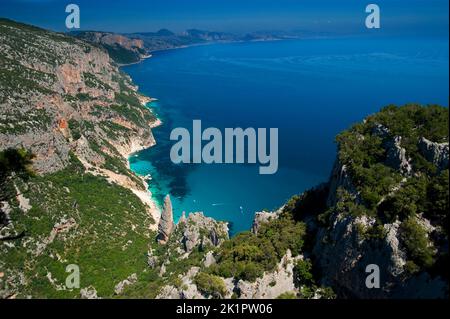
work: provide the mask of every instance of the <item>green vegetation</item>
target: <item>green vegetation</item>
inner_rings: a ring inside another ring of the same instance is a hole
[[[427,268],[432,266],[434,262],[434,258],[435,252],[428,237],[425,229],[419,224],[415,218],[410,217],[401,224],[401,238],[404,245],[407,251],[408,256],[414,264],[422,268]]]
[[[207,295],[211,296],[216,299],[220,299],[224,297],[226,293],[226,289],[225,284],[222,278],[207,273],[201,272],[194,277],[194,282],[199,290]]]
[[[86,72],[84,72],[83,75],[85,83],[88,87],[92,88],[96,88],[104,90],[113,90],[110,86],[97,78],[94,74]]]
[[[413,169],[427,174],[436,174],[436,169],[425,160],[418,150],[418,142],[420,137],[425,137],[433,141],[440,142],[448,141],[448,109],[437,106],[422,107],[417,105],[409,105],[402,107],[388,106],[375,115],[371,116],[363,123],[354,125],[351,129],[340,134],[337,138],[339,145],[339,160],[348,167],[354,185],[360,193],[361,198],[369,212],[374,213],[375,208],[382,198],[390,193],[393,187],[401,181],[402,177],[400,173],[385,165],[386,155],[386,150],[383,145],[384,142],[382,138],[373,134],[375,127],[380,124],[388,128],[390,138],[397,136],[403,137],[401,143],[412,160]]]
[[[118,45],[114,45],[114,46],[104,44],[102,45],[107,51],[110,56],[116,63],[121,64],[127,64],[134,63],[140,61],[140,56],[139,52],[135,52],[127,49]]]
[[[78,101],[85,102],[92,100],[92,97],[87,93],[77,93],[76,96],[76,98]]]
[[[418,105],[409,105],[397,107],[391,105],[383,109],[378,113],[368,117],[364,123],[357,124],[337,137],[340,161],[348,170],[351,181],[359,198],[342,189],[338,193],[339,203],[320,216],[322,221],[326,224],[331,210],[356,216],[366,215],[375,217],[377,223],[370,228],[359,227],[359,234],[366,239],[382,239],[385,235],[383,224],[401,221],[401,243],[407,253],[408,260],[405,268],[408,273],[414,273],[420,270],[433,268],[437,258],[447,258],[440,252],[436,258],[436,245],[418,221],[421,215],[429,219],[434,226],[438,226],[437,231],[445,237],[444,241],[448,241],[449,179],[448,168],[438,172],[437,167],[426,160],[419,150],[419,138],[424,137],[437,143],[448,142],[449,129],[448,108],[432,105],[425,107]],[[386,142],[397,136],[401,136],[401,147],[404,148],[412,166],[413,174],[406,177],[386,164],[387,153]],[[387,129],[384,135],[373,133],[380,126]]]
[[[31,166],[33,155],[28,151],[24,149],[7,149],[0,152],[0,201],[6,201],[12,198],[16,195],[16,190],[13,184],[13,178],[19,178],[23,180],[27,180],[34,175]]]
[[[273,270],[277,264],[285,254],[289,248],[294,256],[300,253],[303,245],[303,238],[305,234],[305,224],[294,221],[291,215],[287,214],[282,214],[279,218],[262,225],[257,235],[248,232],[240,233],[228,241],[222,244],[218,254],[218,260],[217,264],[210,267],[211,273],[227,278],[230,277],[252,281],[261,276],[263,272]]]
[[[78,122],[79,121],[73,120],[75,119],[71,119],[68,121],[68,125],[71,132],[72,136],[75,140],[77,140],[81,138],[81,131],[80,126]]]
[[[43,130],[47,129],[51,126],[53,118],[46,110],[42,109],[33,109],[28,112],[5,112],[4,117],[0,119],[0,133],[9,134],[21,134],[27,132],[31,130]]]
[[[283,293],[276,298],[277,299],[283,299],[287,300],[292,299],[297,299],[297,297],[296,293],[292,292],[286,292],[284,293]]]
[[[312,264],[310,260],[298,260],[294,268],[295,281],[300,284],[307,285],[313,283],[313,276],[311,272],[312,270]]]
[[[115,99],[117,103],[122,104],[134,106],[141,106],[141,104],[138,98],[133,94],[127,94],[122,92],[120,93],[116,93],[115,95]]]
[[[79,297],[79,289],[69,290],[57,290],[58,285],[63,285],[66,277],[65,267],[69,264],[77,264],[81,271],[81,288],[93,285],[101,296],[114,297],[114,285],[136,272],[140,278],[147,276],[146,254],[152,237],[149,227],[154,222],[148,214],[143,204],[131,191],[111,183],[102,178],[85,173],[79,162],[73,157],[72,164],[64,170],[57,173],[33,177],[27,182],[27,187],[22,189],[23,195],[30,199],[31,209],[25,214],[15,206],[11,216],[14,223],[25,229],[26,237],[10,240],[15,245],[15,249],[8,249],[4,246],[0,247],[2,265],[15,266],[4,268],[7,276],[18,279],[22,276],[34,284],[21,288],[21,298],[30,294],[35,297],[56,298],[68,298]],[[53,240],[47,240],[57,224],[65,223],[73,220],[73,226],[58,234]],[[48,278],[48,273],[56,281],[52,283]],[[21,185],[20,181],[16,179],[16,184]]]

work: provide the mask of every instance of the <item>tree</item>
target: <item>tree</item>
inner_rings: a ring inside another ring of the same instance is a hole
[[[33,172],[31,166],[33,155],[29,152],[24,149],[10,149],[0,152],[0,201],[6,201],[16,196],[16,191],[11,182],[14,177],[20,178],[27,181],[29,177],[33,175]]]

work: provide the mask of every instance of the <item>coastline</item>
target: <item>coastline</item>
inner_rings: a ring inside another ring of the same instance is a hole
[[[155,231],[158,224],[161,215],[161,211],[157,203],[153,198],[153,195],[148,184],[146,176],[142,176],[138,174],[131,169],[130,162],[130,158],[141,151],[152,147],[157,144],[155,139],[152,134],[151,129],[162,125],[162,121],[156,117],[156,122],[149,123],[149,127],[151,136],[149,143],[145,143],[142,139],[131,140],[129,146],[130,149],[122,153],[122,156],[127,160],[127,166],[128,170],[138,178],[139,178],[144,186],[145,190],[140,190],[133,187],[128,187],[143,203],[149,207],[151,215],[155,222],[154,229]],[[157,100],[157,99],[146,96],[138,92],[140,101],[143,106],[147,106],[147,104]]]
[[[152,57],[152,54],[151,53],[145,56],[140,58],[140,60],[135,62],[122,64],[116,64],[120,67],[119,68],[124,66],[128,66],[138,64]]]
[[[265,39],[243,40],[238,40],[218,41],[214,41],[199,43],[195,43],[191,44],[172,47],[154,50],[149,51],[148,55],[135,62],[124,64],[119,64],[118,63],[119,67],[124,67],[138,64],[150,58],[152,58],[155,53],[163,52],[167,51],[183,49],[200,46],[204,46],[218,44],[244,43],[265,42],[284,41],[297,40],[301,40],[305,38],[299,37],[293,37],[291,38],[279,38]]]
[[[121,154],[126,159],[128,168],[130,172],[140,179],[145,187],[145,191],[134,188],[130,188],[136,196],[138,196],[143,203],[150,207],[151,213],[157,224],[161,216],[161,209],[154,198],[149,186],[148,179],[153,177],[148,175],[144,176],[138,174],[131,169],[130,162],[130,158],[142,151],[154,147],[157,143],[152,133],[151,142],[147,143],[140,138],[130,141],[129,148]],[[267,39],[231,41],[221,41],[198,43],[151,51],[149,53],[146,57],[136,62],[124,65],[120,65],[120,67],[124,67],[138,64],[154,56],[154,53],[175,50],[184,49],[192,47],[220,44],[241,43],[267,42],[293,40],[297,40],[300,38],[288,38],[286,39]],[[139,91],[137,86],[136,92],[142,105],[146,106],[150,103],[158,100],[158,99],[147,96]],[[156,121],[148,124],[150,130],[163,124],[160,118],[156,117]],[[125,71],[130,78],[133,81],[132,77]]]

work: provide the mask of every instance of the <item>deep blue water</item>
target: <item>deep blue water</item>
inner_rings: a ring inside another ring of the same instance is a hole
[[[156,52],[153,57],[140,64],[123,68],[140,87],[140,91],[159,100],[149,105],[165,123],[153,131],[158,144],[130,159],[132,169],[141,175],[151,174],[150,189],[160,204],[164,194],[171,193],[176,219],[182,212],[203,211],[205,215],[232,222],[232,233],[249,229],[255,211],[277,208],[292,196],[327,180],[336,154],[335,135],[386,105],[412,103],[448,105],[449,65],[448,39],[426,38],[344,38],[340,39],[320,39],[204,45],[183,49]],[[172,164],[169,158],[169,151],[174,142],[169,140],[170,130],[175,127],[192,128],[192,119],[201,119],[203,128],[211,126],[221,129],[228,127],[279,127],[279,169],[276,175],[258,175],[258,165],[242,165]]]

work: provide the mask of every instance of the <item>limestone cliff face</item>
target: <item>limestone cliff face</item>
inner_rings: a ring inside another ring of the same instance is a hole
[[[406,267],[408,257],[406,249],[402,242],[401,220],[382,222],[374,216],[365,215],[357,216],[350,214],[347,209],[337,209],[342,202],[339,191],[346,190],[354,204],[365,205],[352,181],[352,177],[346,165],[337,158],[329,182],[329,192],[327,201],[330,217],[327,226],[313,225],[318,230],[315,234],[315,243],[312,251],[316,265],[322,273],[322,284],[333,287],[340,297],[355,298],[441,298],[448,293],[448,286],[442,277],[432,275],[426,271],[421,271],[413,275],[408,274]],[[415,171],[406,151],[402,146],[402,136],[391,137],[389,129],[381,125],[376,125],[372,133],[383,140],[382,144],[385,149],[386,160],[383,164],[391,168],[397,173],[403,176],[403,180],[390,191],[391,195],[401,190],[403,185],[413,176],[422,174]],[[418,148],[425,158],[436,166],[439,170],[448,169],[448,143],[435,143],[421,137],[418,142]],[[380,276],[382,283],[380,289],[368,289],[365,282],[368,275],[365,268],[371,264],[378,265],[381,272]],[[435,229],[423,215],[421,211],[413,220],[426,232],[426,239],[435,236]],[[378,226],[376,238],[368,234]],[[384,202],[387,197],[383,197],[378,205]],[[417,286],[421,289],[419,293]]]
[[[313,253],[317,257],[316,261],[323,275],[323,284],[335,288],[341,297],[376,298],[386,298],[393,292],[389,290],[393,284],[397,284],[403,271],[405,263],[405,254],[399,247],[398,233],[399,223],[383,225],[387,233],[387,237],[375,246],[370,240],[366,240],[361,234],[360,229],[368,229],[374,225],[374,219],[364,216],[356,218],[342,214],[337,214],[332,217],[331,228],[321,228],[317,234],[317,238]],[[372,263],[380,266],[381,274],[383,281],[383,289],[367,289],[365,282],[367,276],[366,267]]]
[[[226,290],[222,298],[229,299],[234,296],[240,299],[274,299],[284,293],[298,293],[299,289],[295,284],[294,275],[294,267],[296,262],[304,257],[301,255],[293,257],[289,249],[273,271],[264,273],[261,278],[257,278],[255,282],[250,282],[242,280],[237,281],[232,278],[222,278]],[[185,273],[179,277],[181,284],[176,287],[173,285],[167,285],[162,288],[157,297],[159,299],[202,299],[211,298],[211,296],[205,294],[200,291],[195,283],[195,276],[202,270],[198,267],[192,267]]]
[[[406,253],[400,242],[401,230],[399,221],[383,224],[384,239],[375,241],[365,236],[364,232],[372,228],[375,224],[375,219],[367,216],[354,217],[344,213],[334,213],[331,218],[330,227],[326,228],[319,228],[317,234],[313,252],[317,266],[321,269],[322,276],[322,284],[333,287],[341,298],[375,298],[379,299],[392,298],[442,298],[446,293],[448,286],[441,277],[432,277],[428,272],[420,272],[412,277],[408,276],[405,269],[406,259]],[[368,289],[365,281],[368,275],[366,267],[372,264],[378,265],[380,269],[380,276],[382,284],[380,289]],[[430,223],[424,219],[417,222]],[[428,234],[431,235],[432,229],[428,228]],[[419,292],[417,287],[421,287]]]
[[[101,43],[111,45],[117,44],[123,47],[131,50],[135,48],[142,49],[144,48],[144,44],[142,40],[138,39],[132,39],[119,34],[99,32],[83,32],[84,38],[93,42],[97,43]]]
[[[123,64],[139,62],[140,60],[149,56],[144,44],[143,40],[109,32],[85,31],[80,32],[74,32],[73,35],[88,42],[93,43],[104,48],[108,51],[113,60],[119,64]]]
[[[170,235],[171,235],[174,228],[172,202],[171,204],[170,195],[167,195],[164,200],[164,206],[158,227],[158,235],[157,239],[159,243],[164,244],[169,240]]]
[[[253,283],[241,280],[236,283],[233,290],[237,291],[240,299],[274,299],[284,293],[297,293],[298,289],[294,282],[294,266],[297,260],[302,259],[303,255],[293,257],[289,249],[286,254],[272,272],[267,272],[260,278],[259,278]]]
[[[141,194],[146,192],[145,185],[135,175],[124,173],[128,168],[128,155],[156,144],[150,129],[158,122],[155,116],[142,104],[150,100],[137,93],[137,88],[128,76],[121,72],[111,59],[107,52],[98,47],[72,37],[2,19],[0,23],[0,89],[0,150],[21,147],[28,149],[35,155],[34,168],[39,174],[53,173],[64,169],[70,162],[72,153],[95,175],[106,175],[110,181],[131,189],[148,204],[152,204]],[[141,41],[129,45],[143,46]]]
[[[411,173],[412,169],[411,162],[410,164],[411,159],[407,157],[405,148],[401,147],[402,141],[402,136],[391,136],[390,130],[386,127],[378,123],[373,130],[374,135],[379,137],[383,140],[383,144],[386,150],[386,165],[398,171],[407,177]]]
[[[37,175],[26,179],[16,175],[8,181],[12,190],[17,190],[0,203],[0,298],[64,297],[64,279],[53,270],[72,262],[85,269],[114,269],[124,276],[120,293],[134,283],[134,273],[140,278],[139,268],[130,272],[124,261],[146,253],[146,246],[133,257],[134,243],[152,239],[160,215],[152,200],[145,181],[129,170],[128,158],[131,154],[156,143],[150,129],[159,123],[146,104],[150,99],[139,94],[130,77],[122,72],[104,49],[73,37],[0,18],[0,150],[24,148],[34,154],[33,170]],[[103,297],[115,295],[113,287],[104,291],[102,281],[88,273],[90,287],[82,287],[82,292],[70,291],[70,297],[95,298],[98,293]],[[105,253],[108,249],[117,253],[113,258]],[[80,258],[79,251],[92,257]],[[35,285],[37,276],[42,280],[40,285]]]
[[[438,167],[439,170],[448,169],[449,163],[449,142],[441,143],[433,142],[429,140],[424,137],[422,137],[419,142],[419,149],[426,159],[431,162]]]
[[[329,184],[330,191],[327,200],[327,205],[331,207],[337,204],[338,199],[337,194],[339,189],[343,189],[347,191],[350,195],[354,197],[355,201],[359,201],[359,195],[357,191],[352,182],[351,177],[348,172],[348,169],[345,164],[342,164],[339,159],[336,159],[332,172],[330,179]]]
[[[228,227],[226,223],[218,222],[211,218],[205,216],[201,213],[191,213],[184,223],[180,223],[176,226],[181,232],[182,236],[180,240],[186,253],[191,253],[195,247],[205,248],[208,247],[218,247],[226,239],[228,239]]]

